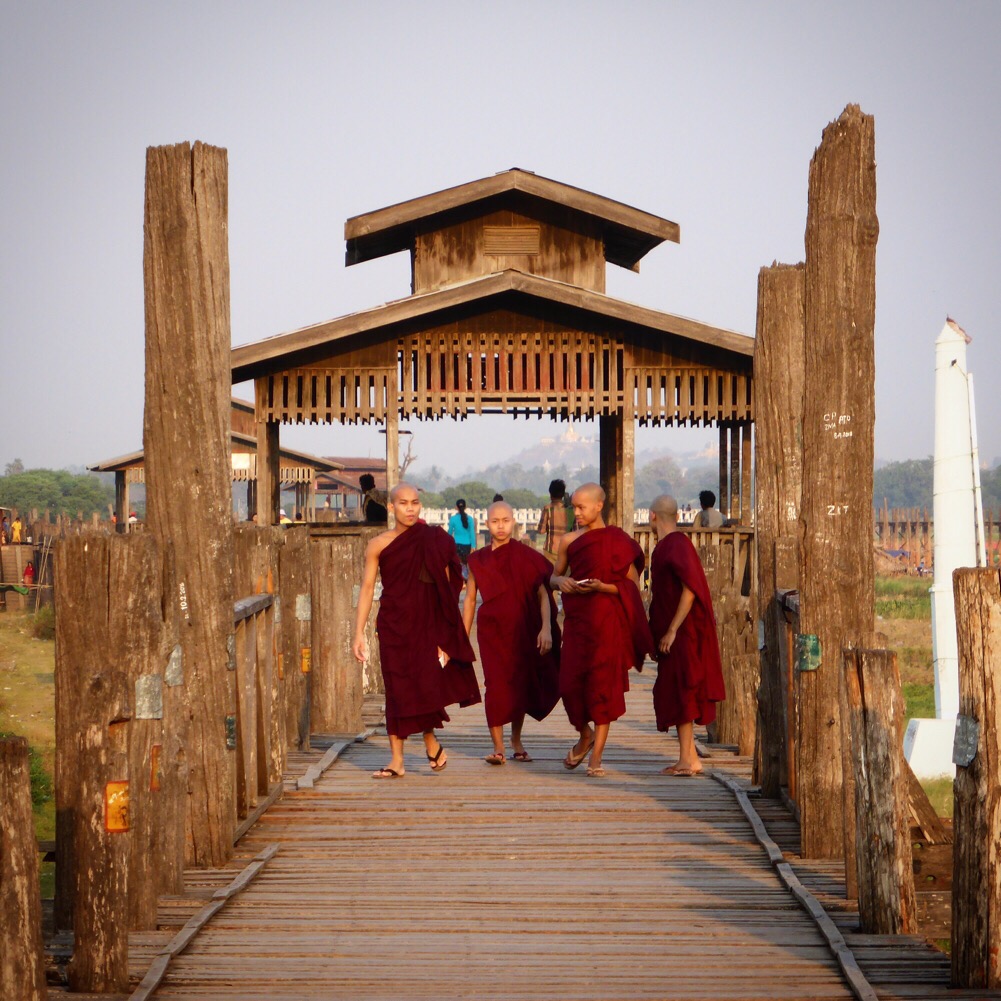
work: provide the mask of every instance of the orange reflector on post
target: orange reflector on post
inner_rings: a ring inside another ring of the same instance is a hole
[[[105,795],[105,830],[112,833],[120,833],[129,831],[129,781],[113,781],[106,784]]]

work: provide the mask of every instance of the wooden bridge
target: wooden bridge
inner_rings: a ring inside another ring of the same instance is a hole
[[[367,999],[371,998],[624,999],[928,998],[948,996],[948,959],[919,939],[851,935],[858,916],[843,908],[829,919],[807,888],[837,903],[837,876],[795,855],[796,826],[777,804],[757,803],[766,823],[745,814],[749,768],[748,760],[713,746],[704,778],[669,778],[658,773],[678,748],[652,724],[651,666],[630,692],[628,715],[613,727],[606,780],[591,780],[559,763],[574,735],[559,709],[545,722],[525,728],[533,763],[488,767],[481,759],[490,746],[480,706],[456,713],[443,735],[450,763],[442,775],[430,773],[416,740],[404,779],[375,782],[369,777],[389,753],[384,735],[290,756],[285,796],[245,835],[226,870],[189,870],[186,895],[161,900],[159,932],[133,933],[129,948],[133,982],[155,966],[135,999]],[[247,884],[202,924],[223,887],[242,874]],[[338,746],[343,750],[311,787],[297,789],[296,775],[334,758]],[[190,943],[167,963],[163,958],[171,939]]]

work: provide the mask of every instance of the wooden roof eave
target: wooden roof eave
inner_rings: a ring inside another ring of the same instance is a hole
[[[233,383],[239,382],[295,367],[297,360],[353,336],[387,329],[387,340],[397,335],[390,329],[401,323],[431,319],[437,314],[456,307],[484,301],[505,293],[515,292],[537,303],[557,304],[600,318],[662,334],[675,336],[749,359],[753,357],[754,337],[623,301],[569,284],[512,270],[507,270],[429,292],[412,296],[322,323],[233,348],[231,356]]]
[[[345,224],[346,264],[351,265],[408,249],[412,245],[417,227],[430,219],[514,192],[542,201],[561,205],[596,219],[603,225],[607,261],[636,272],[642,256],[664,241],[680,243],[680,226],[676,223],[607,197],[520,169],[516,168],[494,175],[399,203],[348,219]]]

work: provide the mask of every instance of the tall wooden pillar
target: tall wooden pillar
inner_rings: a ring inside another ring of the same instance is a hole
[[[873,631],[874,577],[871,513],[873,495],[875,258],[877,234],[874,140],[874,120],[850,104],[838,120],[827,127],[810,166],[806,238],[803,445],[803,484],[800,527],[801,563],[799,663],[797,678],[799,737],[797,779],[804,858],[843,858],[846,823],[841,649],[870,645]]]
[[[387,409],[385,430],[386,438],[386,463],[387,499],[399,482],[399,412],[395,402]],[[395,525],[395,521],[392,506],[388,504],[388,526],[391,530]],[[362,502],[362,517],[364,517],[364,502]]]
[[[797,535],[802,483],[802,458],[800,445],[803,399],[804,305],[804,265],[772,265],[759,271],[754,367],[755,416],[756,422],[755,523],[758,611],[761,629],[759,709],[761,741],[757,775],[764,795],[776,799],[786,778],[786,664],[781,652],[782,613],[775,600],[775,589],[796,586],[776,564],[776,542]]]
[[[261,527],[279,524],[280,498],[280,465],[279,452],[280,446],[279,423],[274,421],[259,421],[257,425],[257,478],[256,495],[258,523]]]
[[[633,526],[635,443],[635,423],[631,417],[627,419],[621,413],[599,416],[599,478],[606,495],[604,515],[606,523],[616,525],[631,534]]]
[[[740,522],[744,525],[750,525],[752,521],[752,423],[749,419],[740,422],[741,449],[740,456],[740,491],[741,497],[740,514]]]
[[[200,866],[223,866],[232,855],[232,839],[236,825],[235,756],[227,738],[235,711],[235,692],[228,651],[233,632],[231,444],[231,348],[228,240],[228,171],[226,150],[195,142],[147,149],[144,248],[146,344],[146,389],[144,419],[148,525],[164,551],[173,548],[176,572],[172,611],[179,616],[183,667],[178,671],[189,718],[164,721],[165,728],[187,726],[184,758],[188,768],[188,860]]]
[[[730,440],[729,435],[730,425],[728,421],[719,421],[719,480],[717,505],[724,518],[730,517],[730,503],[728,486],[730,465]]]
[[[115,472],[115,498],[116,532],[125,534],[128,530],[129,504],[129,487],[127,479],[127,470],[122,469]]]

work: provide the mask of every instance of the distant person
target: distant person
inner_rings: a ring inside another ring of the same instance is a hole
[[[7,516],[5,514],[0,525],[0,544],[8,544],[10,540],[10,522]]]
[[[293,523],[291,518],[289,518],[285,510],[286,509],[280,509],[279,516],[279,524],[284,526],[285,525],[289,525]]]
[[[376,489],[374,475],[364,472],[359,478],[359,483],[362,493],[362,500],[364,512],[364,520],[371,524],[387,524],[388,518],[387,496],[386,491]]]
[[[496,492],[491,503],[503,502],[504,498],[502,494]]]
[[[715,619],[707,580],[696,550],[687,534],[677,531],[677,504],[673,497],[663,495],[656,498],[650,508],[650,522],[658,540],[651,558],[651,588],[650,625],[656,648],[658,675],[652,692],[658,731],[666,732],[673,725],[677,730],[680,750],[678,761],[662,770],[665,775],[693,776],[702,771],[694,742],[694,724],[706,725],[716,720],[716,704],[725,698],[725,693]]]
[[[23,571],[22,582],[25,587],[31,587],[34,585],[35,577],[35,571],[32,561],[28,561]]]
[[[554,600],[548,586],[553,567],[539,551],[513,539],[515,523],[511,506],[501,500],[489,506],[486,519],[492,543],[470,554],[468,579],[462,619],[469,634],[476,614],[478,642],[484,677],[486,718],[494,748],[484,759],[490,765],[503,765],[506,760],[503,731],[505,724],[510,724],[514,762],[532,761],[522,742],[522,731],[526,713],[540,722],[548,716],[559,700],[559,633]],[[483,602],[477,615],[476,610],[478,592]]]
[[[543,508],[538,528],[538,533],[545,533],[544,552],[555,563],[562,538],[568,533],[573,532],[576,524],[574,512],[566,493],[566,485],[562,479],[554,479],[549,486],[550,503]]]
[[[695,528],[716,528],[724,526],[725,520],[721,512],[715,508],[717,497],[711,490],[702,490],[699,495],[701,510],[695,517],[693,524]]]
[[[23,524],[19,514],[14,519],[11,525],[10,539],[12,544],[22,544]]]
[[[457,551],[464,570],[468,564],[468,557],[476,545],[476,535],[477,531],[475,519],[466,512],[466,501],[460,498],[456,502],[457,512],[449,518],[448,527],[448,533],[455,541]]]

